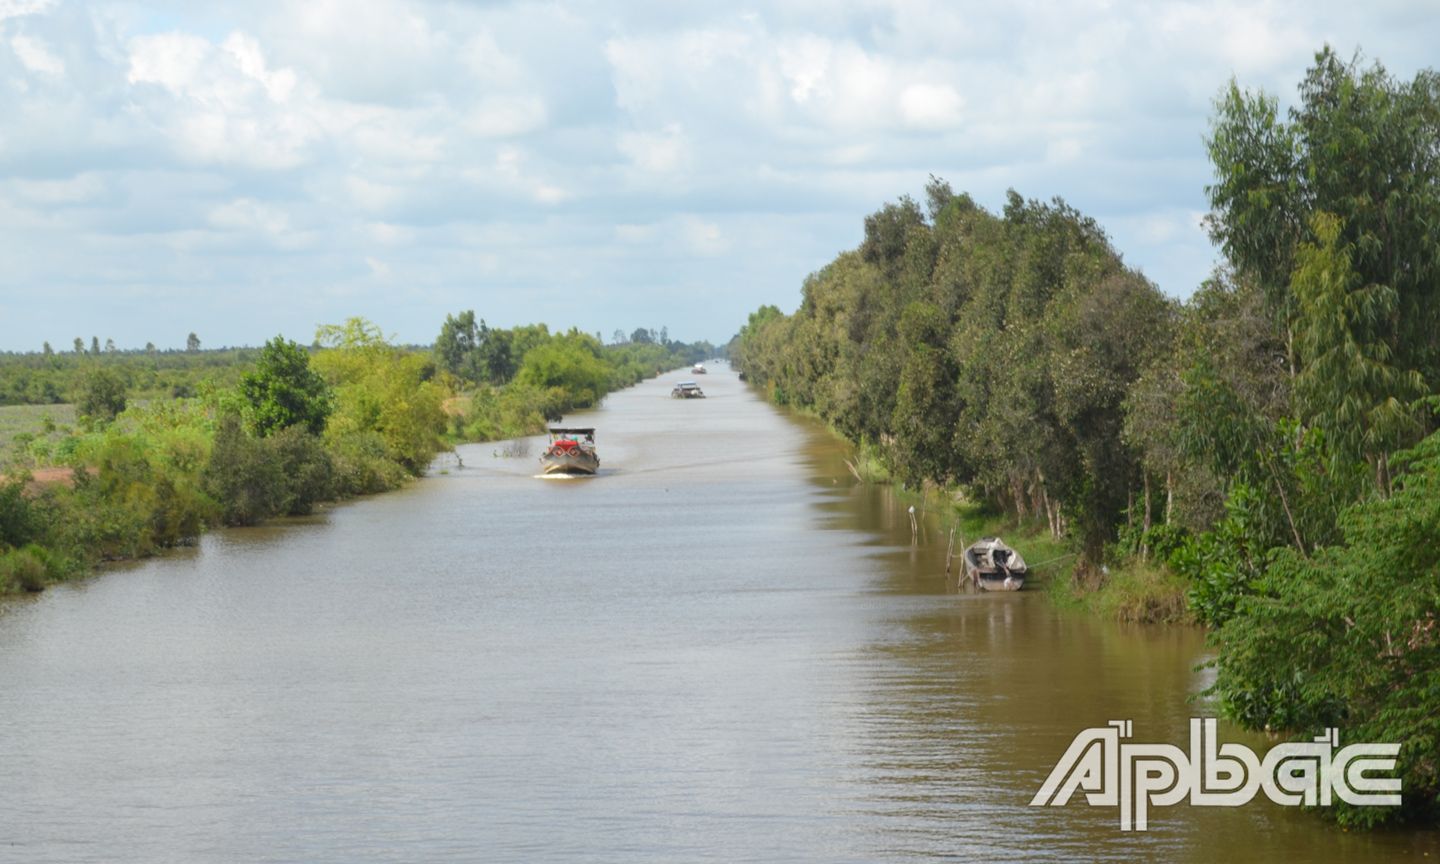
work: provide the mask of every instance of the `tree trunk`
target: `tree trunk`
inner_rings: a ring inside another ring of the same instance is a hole
[[[1144,540],[1141,547],[1141,553],[1142,561],[1148,561],[1148,554],[1149,550],[1148,535],[1151,528],[1151,485],[1148,470],[1144,474],[1144,515],[1143,522]]]
[[[1167,469],[1166,484],[1166,492],[1167,496],[1165,514],[1165,524],[1168,526],[1171,522],[1173,507],[1173,493],[1172,472]]]

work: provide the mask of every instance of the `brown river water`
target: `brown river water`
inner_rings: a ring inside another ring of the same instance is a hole
[[[603,408],[566,417],[567,425],[595,425],[603,475],[587,480],[537,480],[539,439],[461,447],[458,456],[404,490],[256,529],[215,531],[191,548],[7,605],[0,613],[0,861],[33,862],[738,862],[938,860],[1037,861],[1437,861],[1435,832],[1347,833],[1311,814],[1257,799],[1242,808],[1154,808],[1147,833],[1119,831],[1116,807],[1030,807],[1028,803],[1077,732],[1132,718],[1137,741],[1187,744],[1188,718],[1215,712],[1187,699],[1206,685],[1204,634],[1191,628],[1122,626],[1051,606],[1043,590],[1003,595],[966,594],[944,576],[945,531],[930,515],[914,548],[905,507],[884,488],[859,486],[841,461],[844,448],[822,430],[763,403],[721,363],[701,380],[707,400],[670,400],[674,374],[607,397]],[[1264,749],[1271,742],[1222,726],[1221,737]]]

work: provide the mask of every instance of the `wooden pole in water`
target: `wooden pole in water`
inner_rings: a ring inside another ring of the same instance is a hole
[[[955,525],[955,530],[959,538],[962,551],[962,570],[963,576],[959,577],[957,581],[957,586],[967,580],[972,580],[971,575],[964,559],[964,550],[967,548],[963,534],[963,530],[959,529],[957,519]]]
[[[958,521],[952,528],[949,534],[949,542],[947,547],[946,564],[945,573],[948,578],[950,571],[953,552],[956,527],[958,527]]]

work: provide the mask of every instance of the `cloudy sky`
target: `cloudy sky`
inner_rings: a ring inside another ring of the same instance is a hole
[[[648,0],[558,3],[397,0],[278,0],[115,2],[0,0],[0,350],[36,350],[96,336],[124,347],[179,347],[193,330],[207,347],[258,343],[278,332],[308,342],[316,325],[363,314],[406,342],[431,342],[445,313],[472,308],[494,326],[539,321],[596,332],[667,326],[674,338],[725,341],[760,303],[794,309],[803,277],[861,240],[863,216],[906,192],[918,197],[931,173],[997,211],[1009,187],[1032,199],[1060,196],[1105,225],[1121,252],[1173,296],[1188,296],[1216,256],[1198,225],[1210,172],[1201,145],[1213,97],[1231,76],[1289,99],[1315,50],[1328,41],[1347,55],[1358,48],[1404,78],[1440,61],[1440,5],[1430,0],[1219,0],[1215,2],[927,2],[923,0]]]

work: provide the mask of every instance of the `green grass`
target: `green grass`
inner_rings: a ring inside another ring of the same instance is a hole
[[[1131,623],[1195,623],[1187,608],[1186,593],[1190,582],[1163,566],[1131,559],[1111,570],[1099,588],[1088,591],[1071,580],[1056,580],[1050,585],[1051,597],[1057,605],[1083,609],[1097,615]]]

